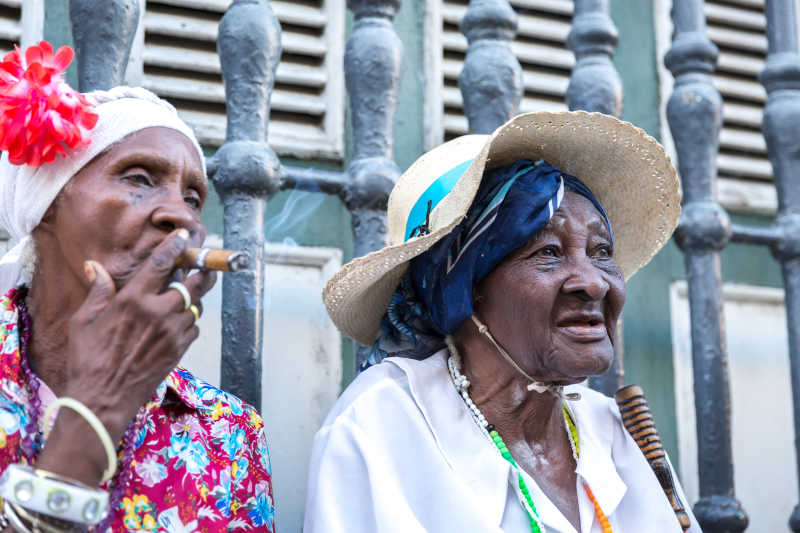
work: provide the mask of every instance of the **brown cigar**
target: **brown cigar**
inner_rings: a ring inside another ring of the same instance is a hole
[[[242,252],[236,251],[205,248],[188,248],[176,263],[176,267],[193,268],[204,270],[210,270],[228,272],[237,272],[248,268],[248,257]]]
[[[684,532],[690,527],[690,520],[677,494],[669,465],[655,425],[642,389],[636,385],[631,385],[622,388],[615,393],[615,400],[619,407],[622,418],[623,424],[642,452],[653,470]]]

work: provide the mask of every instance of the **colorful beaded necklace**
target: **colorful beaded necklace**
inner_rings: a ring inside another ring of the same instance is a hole
[[[27,287],[23,286],[11,292],[11,299],[18,312],[19,353],[24,382],[31,407],[29,411],[25,437],[22,444],[23,455],[27,464],[33,464],[37,455],[44,447],[38,427],[38,419],[42,409],[39,394],[39,380],[30,365],[30,350],[32,338],[32,320],[27,307],[26,298],[28,291]],[[134,420],[129,423],[122,437],[118,451],[121,457],[120,464],[114,476],[107,485],[111,490],[109,505],[110,512],[104,521],[96,527],[95,531],[105,531],[108,527],[114,511],[120,507],[127,483],[133,478],[133,460],[137,442],[137,437],[145,423],[146,413],[146,406],[141,406]]]
[[[460,355],[450,337],[447,337],[447,344],[450,354],[447,362],[449,371],[454,384],[468,407],[476,422],[497,448],[504,459],[510,464],[517,474],[517,482],[519,490],[523,497],[522,503],[529,517],[532,533],[545,533],[545,529],[520,469],[496,428],[488,422],[483,414],[470,397],[468,391],[470,383],[467,377],[461,373],[461,362]],[[562,406],[566,431],[572,450],[574,459],[577,463],[580,451],[577,428],[566,406]],[[589,498],[592,503],[603,533],[613,533],[608,519],[600,507],[589,487],[584,484],[584,488]]]

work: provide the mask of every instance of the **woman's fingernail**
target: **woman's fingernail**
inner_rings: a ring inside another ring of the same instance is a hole
[[[184,240],[188,240],[190,235],[189,231],[184,228],[182,228],[177,231],[177,235],[183,239]]]
[[[91,261],[84,261],[84,269],[85,275],[89,283],[93,283],[96,278],[96,272],[93,265]]]

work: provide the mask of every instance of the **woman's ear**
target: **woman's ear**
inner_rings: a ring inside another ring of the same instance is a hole
[[[53,217],[54,219],[56,207],[55,206],[56,202],[53,202],[48,208],[41,220],[40,225],[47,223],[52,223]]]
[[[36,230],[41,230],[48,231],[53,226],[57,210],[58,198],[53,201],[46,211],[44,215],[39,223],[35,229]]]

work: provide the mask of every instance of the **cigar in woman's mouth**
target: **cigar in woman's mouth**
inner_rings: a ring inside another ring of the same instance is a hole
[[[175,266],[183,268],[229,272],[237,272],[246,269],[249,263],[248,256],[244,253],[239,251],[204,248],[188,248],[178,259]]]

